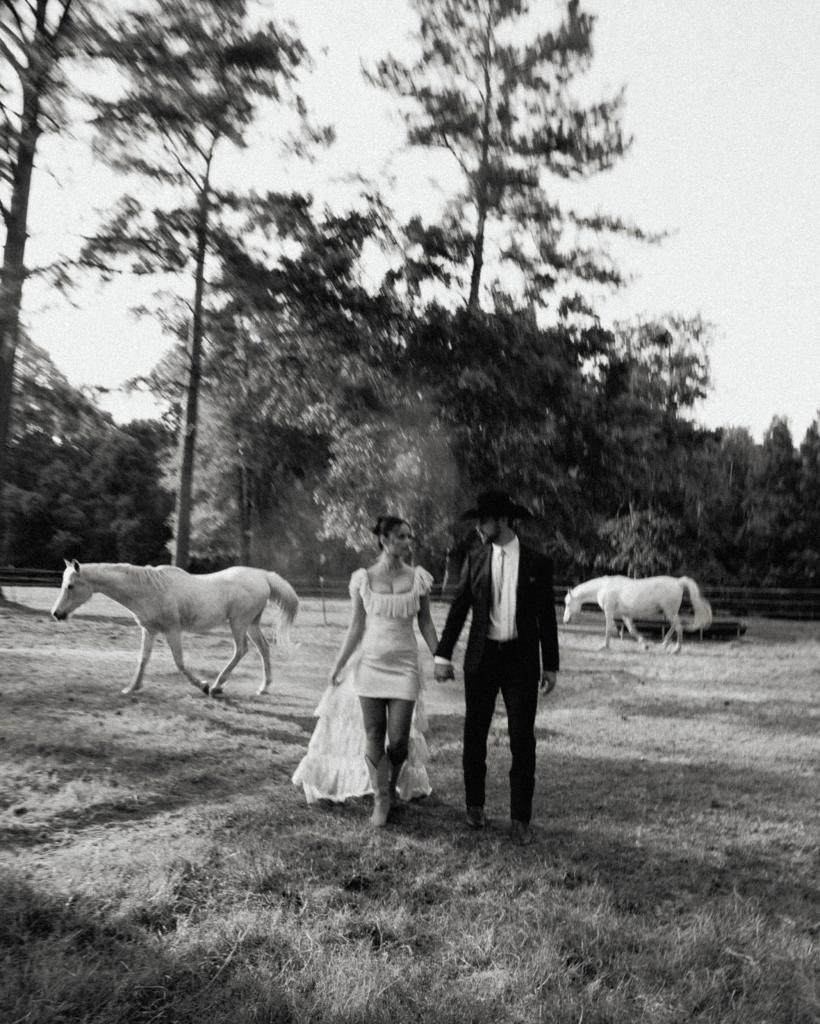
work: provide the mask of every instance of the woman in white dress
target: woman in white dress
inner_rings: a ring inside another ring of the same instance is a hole
[[[374,527],[381,551],[375,564],[355,571],[350,580],[352,611],[349,627],[330,674],[330,685],[317,708],[318,721],[307,751],[292,779],[303,786],[308,803],[322,798],[340,801],[372,791],[375,799],[371,823],[378,827],[386,825],[390,809],[399,796],[406,799],[431,793],[426,767],[425,718],[421,696],[422,676],[413,619],[432,655],[437,645],[437,633],[431,617],[429,596],[433,578],[424,568],[411,566],[412,532],[408,522],[397,516],[381,516]]]

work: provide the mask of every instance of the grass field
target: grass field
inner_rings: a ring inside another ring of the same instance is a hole
[[[815,1024],[820,1018],[818,983],[820,625],[749,620],[744,639],[715,643],[688,641],[678,657],[616,641],[610,653],[600,652],[600,619],[590,616],[561,631],[562,669],[557,690],[539,706],[535,846],[515,848],[506,834],[508,755],[503,717],[494,726],[490,753],[489,830],[473,834],[463,823],[460,765],[461,685],[427,683],[433,796],[405,807],[387,830],[369,830],[367,801],[308,808],[289,779],[306,746],[329,664],[346,626],[347,606],[305,601],[294,633],[300,647],[275,659],[274,692],[257,698],[258,662],[250,652],[218,701],[201,696],[175,672],[167,645],[159,642],[140,695],[120,696],[137,662],[138,630],[114,605],[90,604],[89,613],[57,626],[44,613],[55,594],[19,591],[13,596],[35,607],[0,606],[0,1016],[1,1024],[189,1024],[264,1022],[486,1022]],[[213,676],[231,651],[227,632],[185,640],[191,666]]]

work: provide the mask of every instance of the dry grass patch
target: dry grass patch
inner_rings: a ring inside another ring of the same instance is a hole
[[[289,1022],[477,1022],[814,1024],[818,1019],[817,734],[820,626],[752,622],[742,642],[687,644],[678,658],[617,643],[609,655],[597,651],[601,636],[583,626],[562,631],[564,667],[556,693],[539,710],[538,842],[525,850],[511,846],[505,830],[508,758],[503,718],[495,724],[490,752],[489,829],[476,835],[462,824],[459,687],[428,689],[434,796],[404,807],[396,824],[376,833],[367,827],[367,801],[308,808],[289,780],[307,741],[327,668],[346,625],[346,607],[306,603],[296,632],[300,647],[286,660],[276,655],[274,694],[256,698],[258,666],[249,654],[220,702],[204,698],[176,676],[167,649],[158,649],[142,695],[125,699],[118,693],[136,660],[137,632],[129,623],[80,617],[66,628],[12,609],[0,609],[0,871],[0,1018],[4,1022],[110,1024]],[[185,644],[192,666],[217,669],[230,641],[219,634]]]

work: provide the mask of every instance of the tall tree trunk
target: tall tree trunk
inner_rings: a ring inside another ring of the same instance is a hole
[[[41,131],[39,124],[40,112],[40,99],[37,82],[33,83],[24,89],[20,137],[13,173],[12,191],[9,209],[5,212],[6,236],[3,254],[2,278],[0,282],[0,501],[7,474],[7,450],[10,434],[13,385],[16,353],[19,335],[23,285],[26,276],[25,257],[29,203],[36,147]],[[5,531],[0,517],[0,558],[5,552]]]
[[[62,9],[54,29],[49,32],[47,19],[49,0],[38,0],[27,5],[33,20],[31,37],[26,39],[18,17],[19,38],[7,25],[8,34],[26,55],[27,65],[20,63],[4,41],[4,56],[17,74],[21,89],[19,136],[11,176],[11,192],[8,209],[3,209],[6,232],[0,281],[0,509],[8,470],[8,447],[11,430],[11,416],[16,354],[19,337],[23,287],[26,276],[25,251],[28,235],[28,220],[31,185],[37,146],[41,133],[42,98],[49,88],[51,69],[60,58],[58,47],[68,26],[74,0],[62,0]],[[0,515],[0,560],[5,554],[5,537],[4,520]]]
[[[484,257],[485,232],[488,207],[490,125],[492,98],[492,84],[490,71],[492,55],[491,51],[492,39],[491,8],[488,12],[484,56],[484,110],[483,114],[481,155],[476,192],[477,222],[473,251],[470,289],[467,307],[472,314],[478,310],[481,279]]]
[[[240,548],[240,565],[252,565],[252,516],[253,502],[252,491],[253,483],[250,470],[242,461],[238,468],[238,489]]]
[[[174,564],[186,570],[190,559],[190,526],[194,462],[198,413],[198,402],[202,371],[204,274],[208,237],[208,222],[210,191],[210,156],[200,196],[196,236],[195,288],[191,332],[190,359],[186,403],[182,430],[177,512],[176,542]]]
[[[479,207],[478,220],[473,252],[473,258],[470,289],[467,308],[471,313],[475,313],[479,307],[479,297],[481,277],[483,266],[483,258],[486,217],[486,206],[482,203]]]

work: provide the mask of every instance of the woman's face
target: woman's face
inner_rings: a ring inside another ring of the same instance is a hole
[[[398,525],[386,535],[382,539],[383,548],[387,554],[398,558],[407,559],[412,552],[413,535],[409,524],[403,523]]]

